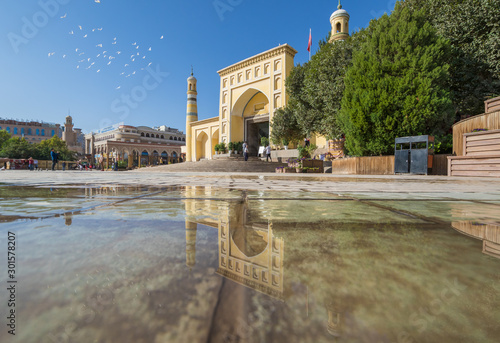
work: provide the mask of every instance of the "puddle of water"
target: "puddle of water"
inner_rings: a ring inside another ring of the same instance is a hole
[[[308,199],[309,194],[292,194],[300,199],[280,200],[281,192],[251,192],[188,187],[160,189],[151,188],[103,190],[69,189],[59,193],[30,188],[2,191],[1,212],[7,217],[6,205],[19,216],[0,226],[2,235],[16,233],[17,327],[16,336],[12,337],[4,330],[0,331],[0,341],[11,342],[353,342],[496,342],[500,334],[500,225],[500,213],[489,207],[498,205],[456,201],[442,202],[352,201]],[[7,290],[1,290],[0,303],[7,304]],[[7,285],[6,274],[1,274],[0,284]],[[28,203],[30,212],[22,213]]]

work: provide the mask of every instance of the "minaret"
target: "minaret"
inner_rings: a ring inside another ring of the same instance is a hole
[[[186,161],[196,161],[196,156],[192,156],[192,135],[190,123],[198,120],[197,103],[197,93],[196,89],[197,79],[193,75],[193,68],[191,71],[191,76],[187,80],[188,85],[187,98],[187,106],[186,129]]]
[[[330,20],[332,28],[331,35],[329,42],[331,43],[338,40],[346,40],[349,36],[349,22],[350,16],[346,10],[342,9],[341,1],[339,0],[338,10],[331,15]]]

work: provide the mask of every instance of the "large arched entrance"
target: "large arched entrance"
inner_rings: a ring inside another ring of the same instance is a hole
[[[257,89],[253,88],[249,88],[242,94],[237,99],[231,111],[231,141],[247,141],[249,148],[249,154],[257,155],[261,137],[269,138],[269,123],[270,119],[269,110],[270,106],[268,97],[264,93]]]
[[[202,132],[197,136],[196,145],[196,161],[198,161],[201,159],[209,158],[210,156],[210,148],[209,139],[208,135],[204,132]]]

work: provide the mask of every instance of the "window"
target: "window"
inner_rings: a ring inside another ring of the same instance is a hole
[[[39,136],[40,134],[40,130],[38,129],[36,129],[36,135]]]
[[[141,137],[144,137],[145,136],[144,132],[141,132]]]
[[[156,138],[160,138],[158,134],[157,133]]]
[[[174,140],[177,141],[177,137],[174,137]]]
[[[11,129],[10,131],[10,127],[7,127],[6,130],[7,133],[10,133]]]
[[[169,140],[173,140],[173,138],[174,137],[170,136]]]
[[[337,23],[336,27],[337,27],[336,31],[337,33],[341,32],[341,23]]]
[[[55,130],[52,130],[51,133],[52,138],[55,134]],[[29,131],[30,133],[28,134],[31,134],[31,130]]]
[[[14,129],[14,133],[13,131],[14,134],[18,134],[18,129],[16,126]]]
[[[32,135],[32,130],[30,127],[28,130],[28,135]]]
[[[43,136],[45,136],[45,131],[46,130],[42,129],[41,134]]]
[[[164,135],[161,135],[161,139],[164,139]]]
[[[149,133],[146,133],[146,137],[150,138],[148,137],[150,137]]]
[[[24,135],[25,133],[25,129],[23,128],[21,128],[21,135]]]

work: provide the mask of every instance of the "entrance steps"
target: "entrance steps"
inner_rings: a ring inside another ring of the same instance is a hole
[[[283,167],[288,165],[286,163],[272,162],[267,162],[263,161],[258,157],[249,157],[249,161],[244,161],[243,157],[239,158],[234,158],[221,158],[214,160],[203,160],[196,162],[186,162],[174,164],[143,168],[138,169],[139,171],[158,172],[257,172],[275,172],[276,167]]]

